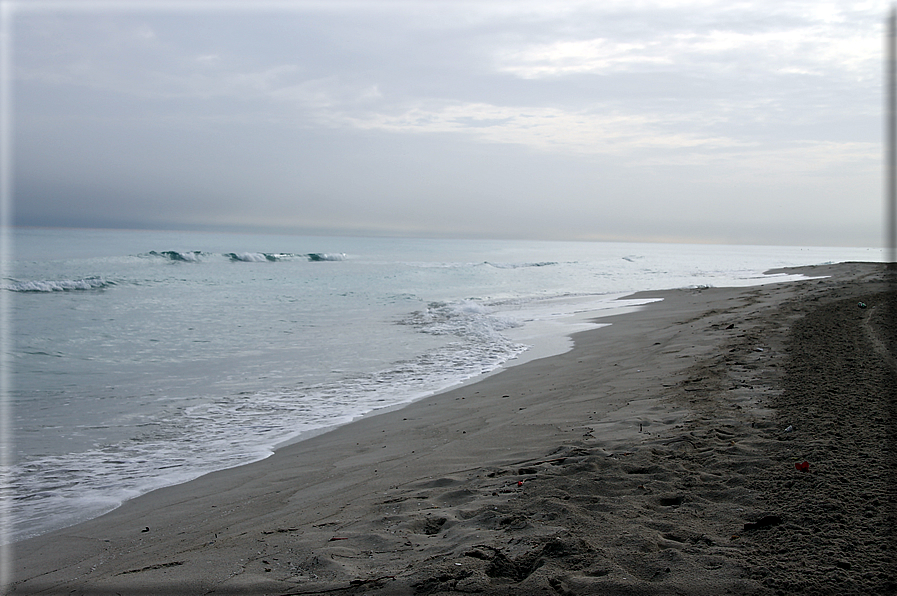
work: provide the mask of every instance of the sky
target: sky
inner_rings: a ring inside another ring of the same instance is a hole
[[[210,229],[356,235],[620,241],[701,242],[833,246],[881,246],[883,238],[882,123],[883,23],[890,5],[880,1],[696,0],[690,1],[594,0],[434,1],[152,2],[31,2],[4,2],[7,64],[14,223],[18,225],[163,229]]]

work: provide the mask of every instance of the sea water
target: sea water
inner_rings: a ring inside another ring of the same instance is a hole
[[[20,540],[95,517],[140,494],[218,470],[266,458],[278,445],[348,422],[360,416],[413,401],[522,360],[570,348],[569,334],[588,327],[587,319],[646,301],[617,300],[634,291],[689,287],[747,285],[792,279],[796,276],[763,276],[771,268],[856,260],[881,261],[879,249],[718,246],[611,243],[355,238],[109,230],[17,229],[12,232],[14,255],[1,286],[11,304],[9,424],[13,438],[8,503],[14,525],[7,539]]]

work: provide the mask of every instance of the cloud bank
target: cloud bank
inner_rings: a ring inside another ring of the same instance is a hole
[[[16,3],[12,25],[16,215],[18,224],[145,227],[247,227],[316,232],[578,239],[680,240],[765,243],[880,245],[881,229],[881,120],[882,24],[887,5],[876,2],[383,2],[265,3],[259,6],[199,2],[170,4]]]

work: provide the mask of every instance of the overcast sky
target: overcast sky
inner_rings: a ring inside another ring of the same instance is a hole
[[[882,35],[888,2],[763,0],[625,1],[328,1],[320,2],[250,3],[26,2],[11,4],[15,221],[22,225],[145,228],[244,227],[306,233],[876,246],[882,242]]]

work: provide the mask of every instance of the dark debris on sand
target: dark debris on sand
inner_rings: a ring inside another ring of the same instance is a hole
[[[794,427],[790,433],[771,433],[768,449],[776,465],[753,480],[771,510],[777,511],[786,523],[752,538],[752,576],[777,594],[897,594],[897,563],[895,547],[895,517],[897,513],[897,463],[894,440],[897,375],[895,371],[895,320],[892,302],[897,295],[892,291],[866,294],[821,304],[793,324],[788,344],[789,355],[781,393],[773,401],[780,424]],[[807,472],[793,471],[795,462],[809,462]]]

